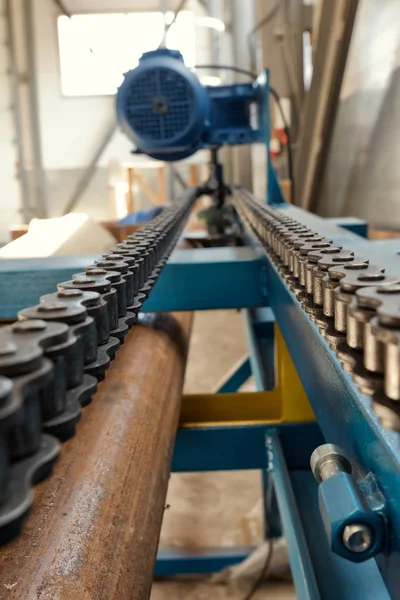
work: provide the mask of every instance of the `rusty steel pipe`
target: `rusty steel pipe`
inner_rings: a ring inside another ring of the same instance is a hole
[[[61,456],[50,478],[35,488],[35,503],[19,537],[0,551],[0,600],[147,600],[150,594],[176,431],[179,418],[184,371],[193,313],[176,313],[147,319],[147,325],[134,327],[112,365],[91,404],[85,409],[77,436],[63,445]]]

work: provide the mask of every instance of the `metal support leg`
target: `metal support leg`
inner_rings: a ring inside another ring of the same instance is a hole
[[[256,383],[257,391],[270,390],[274,388],[275,382],[275,376],[274,357],[275,353],[274,344],[274,315],[269,307],[264,308],[248,309],[243,311],[245,319],[247,342],[249,350],[251,369]]]
[[[239,361],[235,366],[233,370],[228,374],[220,384],[216,392],[217,394],[224,393],[232,393],[237,391],[248,379],[251,376],[252,372],[249,358],[246,356]]]
[[[319,600],[320,596],[300,517],[281,445],[278,436],[274,431],[266,435],[267,467],[267,472],[272,476],[278,505],[286,538],[293,577],[298,597],[304,600]]]
[[[282,528],[277,501],[275,488],[271,474],[267,470],[262,470],[262,480],[264,519],[264,533],[265,539],[270,538],[278,538],[282,536]]]

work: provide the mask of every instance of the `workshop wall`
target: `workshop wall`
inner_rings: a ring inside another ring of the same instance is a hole
[[[60,12],[53,0],[34,0],[32,3],[37,74],[40,126],[43,160],[48,190],[48,216],[60,216],[76,185],[102,139],[116,117],[113,96],[64,97],[61,89],[57,18]],[[0,103],[0,148],[2,152],[1,170],[2,202],[0,208],[0,245],[9,241],[9,226],[22,221],[18,212],[20,191],[18,182],[15,178],[15,149],[12,142],[14,136],[7,77],[6,47],[2,45],[0,49],[0,82],[5,90]],[[108,168],[111,159],[116,158],[122,162],[132,160],[131,143],[118,131],[99,162],[95,175],[75,210],[86,212],[99,219],[109,218]],[[105,12],[122,12],[160,10],[160,0],[67,0],[66,5],[70,13]],[[26,59],[23,19],[23,0],[12,0],[20,84],[20,90],[27,106]],[[209,39],[206,30],[204,36],[199,34],[196,38],[199,62],[209,61]],[[32,163],[29,153],[31,144],[29,128],[24,126],[23,137],[27,152],[28,185],[33,186]],[[187,7],[203,14],[196,1],[190,0]],[[176,9],[175,2],[167,2],[167,9]],[[0,27],[4,27],[5,21],[1,20]]]
[[[9,224],[20,222],[19,206],[20,200],[20,192],[17,177],[16,163],[17,159],[16,147],[14,141],[15,137],[13,123],[13,116],[11,106],[10,79],[7,71],[9,63],[7,45],[4,43],[7,38],[6,23],[4,16],[4,1],[0,3],[1,16],[0,14],[0,39],[4,42],[0,44],[0,88],[2,91],[0,99],[0,171],[1,191],[0,214],[0,244],[3,240],[8,241]]]
[[[324,216],[342,216],[351,215],[368,219],[376,226],[400,228],[399,194],[400,178],[399,162],[400,154],[398,123],[400,118],[400,4],[392,0],[360,0],[343,83],[332,143],[325,172],[323,185],[317,212]]]

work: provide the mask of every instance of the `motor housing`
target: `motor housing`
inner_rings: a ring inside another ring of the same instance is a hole
[[[160,49],[143,54],[136,68],[126,73],[117,94],[117,117],[122,130],[136,146],[134,152],[148,155],[156,159],[167,161],[175,161],[186,158],[203,148],[215,148],[224,144],[233,145],[249,143],[257,140],[257,126],[252,122],[253,118],[252,104],[257,102],[257,87],[252,83],[207,87],[202,85],[194,72],[185,66],[181,53],[176,50]]]

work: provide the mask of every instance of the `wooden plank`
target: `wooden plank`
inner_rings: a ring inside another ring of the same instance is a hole
[[[34,506],[21,535],[0,551],[1,585],[0,598],[55,600],[147,600],[150,594],[176,431],[179,418],[184,370],[193,313],[151,316],[148,326],[134,326],[91,404],[84,410],[77,436],[63,445],[61,456],[52,476],[36,488]]]
[[[166,203],[166,194],[165,167],[164,165],[157,167],[158,185],[158,204],[162,205]]]
[[[137,168],[134,173],[134,177],[138,182],[143,191],[148,197],[152,202],[156,206],[160,204],[158,196],[142,173],[141,174]]]
[[[128,182],[127,207],[127,211],[129,215],[131,213],[135,211],[134,193],[134,179],[135,173],[133,168],[129,166],[127,170]]]
[[[191,187],[195,187],[199,185],[199,180],[198,165],[196,164],[190,164],[189,167],[189,186]]]

